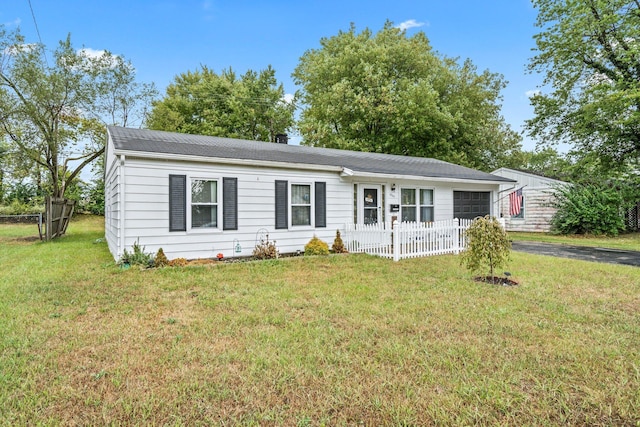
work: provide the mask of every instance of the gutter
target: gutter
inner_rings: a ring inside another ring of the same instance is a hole
[[[168,160],[203,163],[210,163],[245,166],[257,166],[277,168],[325,171],[342,172],[343,167],[339,166],[306,164],[300,163],[285,163],[273,161],[216,157],[205,157],[190,155],[182,155],[163,153],[151,153],[142,151],[116,150],[114,154],[124,156],[126,152],[129,157],[158,160]]]

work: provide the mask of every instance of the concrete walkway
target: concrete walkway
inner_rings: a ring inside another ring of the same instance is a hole
[[[512,250],[521,252],[566,258],[598,262],[628,265],[640,267],[640,251],[633,251],[604,248],[581,246],[573,246],[562,244],[557,244],[523,241],[512,241]]]

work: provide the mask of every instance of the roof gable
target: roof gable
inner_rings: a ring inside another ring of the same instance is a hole
[[[523,178],[536,183],[536,186],[547,186],[562,185],[567,184],[567,182],[527,172],[503,167],[491,172],[493,174],[504,177],[511,178],[518,181],[522,181]]]
[[[292,145],[209,136],[176,133],[143,129],[135,129],[112,126],[108,126],[107,130],[116,152],[122,154],[145,153],[151,157],[165,155],[187,156],[196,158],[217,159],[280,163],[285,167],[292,164],[328,167],[346,168],[357,173],[382,174],[495,182],[513,182],[511,179],[442,161],[429,158],[416,157]]]

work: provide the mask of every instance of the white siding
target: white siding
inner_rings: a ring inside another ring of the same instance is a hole
[[[502,168],[491,173],[518,181],[515,184],[501,185],[499,198],[497,203],[499,212],[504,220],[507,231],[540,232],[550,232],[550,222],[556,211],[550,204],[553,199],[554,188],[568,183],[506,168]],[[511,218],[509,194],[522,187],[524,202],[524,218]]]
[[[454,203],[453,194],[454,191],[486,191],[491,192],[491,201],[496,200],[497,188],[497,184],[469,183],[463,183],[421,180],[397,180],[392,183],[396,185],[395,196],[393,191],[390,191],[391,184],[386,182],[387,196],[387,208],[386,217],[390,220],[392,216],[400,216],[399,213],[391,213],[389,204],[400,204],[400,188],[421,188],[434,190],[434,221],[439,221],[448,220],[453,218]],[[492,210],[492,215],[498,215],[497,210],[494,210],[495,204],[491,202]]]
[[[251,255],[260,236],[269,233],[269,240],[276,240],[276,246],[282,254],[304,249],[304,245],[315,235],[331,245],[338,229],[343,229],[346,222],[351,222],[353,205],[351,184],[344,183],[336,173],[313,172],[253,167],[177,162],[161,162],[139,159],[127,158],[123,170],[125,175],[123,179],[126,183],[125,212],[126,233],[124,237],[125,247],[129,250],[136,241],[148,252],[156,252],[161,246],[169,259],[180,257],[189,258],[209,258],[221,253],[226,257]],[[219,186],[223,177],[238,178],[238,230],[222,230],[221,223],[219,229],[209,230],[188,229],[184,232],[169,232],[169,204],[168,183],[170,174],[187,174],[189,187],[190,178],[220,179]],[[287,230],[275,230],[275,180],[284,180],[291,182],[312,184],[317,181],[327,182],[327,228],[301,227],[291,227]],[[234,246],[239,243],[242,249],[242,253],[235,253]]]
[[[121,196],[120,175],[120,162],[113,154],[113,146],[110,138],[107,142],[105,161],[105,224],[105,236],[110,252],[118,259],[122,252],[122,248],[120,247],[121,227],[120,221],[121,217],[121,211],[120,200]]]
[[[227,258],[238,256],[250,256],[259,240],[267,234],[270,240],[275,240],[279,253],[290,253],[304,250],[304,245],[315,235],[331,245],[338,229],[344,231],[345,224],[352,224],[354,216],[354,185],[381,185],[384,190],[384,220],[389,221],[398,214],[390,212],[390,204],[400,204],[400,189],[405,186],[434,189],[434,217],[436,221],[451,219],[453,215],[453,191],[489,191],[492,195],[492,208],[497,197],[498,184],[481,183],[455,183],[425,180],[359,179],[355,177],[343,178],[336,172],[218,164],[108,156],[110,160],[105,177],[105,224],[108,247],[117,260],[125,248],[130,251],[134,243],[138,242],[148,252],[154,253],[161,247],[168,258],[214,258],[220,252]],[[217,179],[221,187],[223,177],[237,178],[237,196],[238,230],[222,230],[222,223],[218,229],[191,229],[187,219],[187,232],[169,232],[169,175],[187,175],[187,193],[192,178]],[[316,182],[326,182],[326,229],[312,226],[294,226],[281,230],[275,230],[275,180],[312,185]],[[242,249],[239,254],[234,249],[238,243]],[[114,147],[108,146],[107,153],[111,152]],[[390,190],[395,185],[396,191]]]

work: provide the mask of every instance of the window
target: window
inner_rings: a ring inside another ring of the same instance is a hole
[[[401,191],[401,214],[402,222],[413,222],[417,221],[416,202],[416,190],[403,188]]]
[[[401,191],[401,218],[402,222],[414,222],[418,221],[423,222],[430,222],[434,220],[434,214],[433,189],[423,189],[403,188]],[[417,196],[419,193],[419,200]]]
[[[316,182],[312,184],[290,184],[285,180],[275,180],[275,229],[287,229],[291,226],[313,226],[316,228],[322,228],[327,227],[326,202],[326,182]]]
[[[311,185],[295,184],[291,184],[291,226],[311,225]]]
[[[420,221],[425,222],[430,222],[434,221],[434,211],[433,190],[429,189],[420,189]]]
[[[188,180],[186,175],[169,175],[169,231],[187,231],[187,212],[189,204],[191,205],[191,229],[201,230],[206,229],[219,229],[219,211],[222,210],[221,215],[223,230],[238,230],[238,179],[231,177],[222,177],[222,187],[221,204],[219,200],[219,180],[195,179],[191,180],[191,192],[189,197],[187,184]]]
[[[523,194],[521,197],[520,195],[520,208],[518,214],[514,215],[511,215],[511,218],[514,219],[524,219],[525,203],[525,198]]]
[[[204,180],[194,179],[191,183],[191,228],[218,228],[218,182],[215,180]]]

